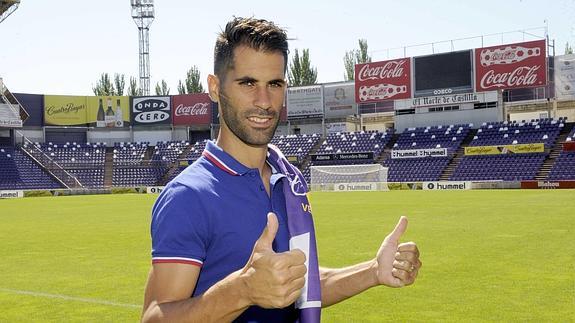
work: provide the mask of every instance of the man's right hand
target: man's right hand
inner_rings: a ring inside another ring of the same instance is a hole
[[[268,213],[267,218],[267,224],[258,240],[255,243],[250,259],[242,270],[240,275],[245,285],[247,293],[246,295],[252,304],[265,308],[282,308],[294,303],[299,296],[305,283],[305,275],[307,270],[305,264],[306,256],[302,251],[298,249],[276,254],[272,248],[272,244],[275,238],[279,226],[277,218],[274,213]]]

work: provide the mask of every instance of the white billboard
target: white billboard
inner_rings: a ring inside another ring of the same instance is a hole
[[[287,89],[287,113],[288,119],[306,118],[315,117],[323,117],[323,108],[324,104],[323,99],[323,89],[322,85],[311,85],[313,86],[293,87]]]
[[[334,191],[376,191],[377,189],[377,183],[373,182],[355,182],[351,183],[338,183],[334,184]]]
[[[554,64],[555,68],[555,95],[557,99],[575,99],[575,54],[567,54],[569,55],[556,56]]]
[[[24,192],[21,190],[0,190],[0,199],[5,198],[5,199],[10,198],[23,198],[24,196]]]
[[[450,106],[470,103],[474,103],[497,102],[498,100],[497,91],[478,92],[458,94],[451,94],[449,89],[444,91],[439,91],[437,95],[433,96],[399,100],[394,100],[394,109],[397,110],[438,106],[444,106],[448,105]]]
[[[468,181],[438,181],[434,182],[423,182],[423,189],[426,190],[468,190],[472,189],[472,182]]]
[[[323,89],[324,97],[324,102],[325,118],[332,118],[345,117],[351,115],[357,114],[357,105],[355,101],[355,82],[343,82],[331,84],[325,84]]]
[[[395,149],[391,151],[391,158],[394,159],[418,158],[433,157],[447,157],[447,148],[431,148],[429,149],[424,149],[402,150],[397,150]]]

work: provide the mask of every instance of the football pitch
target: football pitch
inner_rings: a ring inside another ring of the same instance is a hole
[[[402,241],[416,241],[420,249],[423,266],[415,285],[399,289],[378,287],[324,310],[322,314],[323,322],[476,322],[489,321],[574,322],[575,315],[575,190],[480,190],[476,191],[404,191],[336,193],[312,193],[311,198],[318,239],[319,257],[322,266],[337,267],[371,259],[385,236],[390,232],[401,215],[407,215],[410,223]],[[3,259],[0,263],[0,322],[134,322],[139,320],[144,286],[150,265],[150,211],[156,195],[126,194],[83,196],[26,198],[0,201],[0,243]]]

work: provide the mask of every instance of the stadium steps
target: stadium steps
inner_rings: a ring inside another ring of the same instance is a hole
[[[106,147],[106,152],[104,170],[104,187],[111,187],[113,183],[113,155],[114,147]]]
[[[158,185],[162,186],[167,184],[169,180],[174,174],[174,173],[179,171],[179,161],[182,160],[186,160],[186,158],[185,157],[189,155],[190,151],[194,148],[194,145],[190,144],[190,145],[186,146],[184,150],[182,152],[178,157],[175,162],[171,164],[168,170],[158,182]]]
[[[478,129],[471,129],[466,137],[462,142],[462,143],[455,153],[453,157],[443,171],[439,179],[439,180],[444,181],[449,181],[455,170],[459,165],[461,161],[464,156],[465,147],[467,147],[477,133]]]
[[[320,148],[323,141],[326,140],[327,136],[323,135],[319,138],[319,139],[314,146],[312,146],[307,156],[305,156],[303,160],[300,164],[298,168],[303,173],[305,169],[307,169],[308,168],[311,161],[311,155],[317,153],[317,152]]]
[[[142,160],[142,164],[146,165],[150,165],[151,163],[152,158],[154,155],[155,150],[155,146],[148,145],[145,152],[144,157]]]
[[[29,150],[19,147],[20,152],[35,163],[39,168],[51,177],[57,182],[65,188],[69,188],[82,187],[79,181],[75,177],[64,171],[64,169],[55,161],[50,158],[44,153],[39,149],[34,147]],[[47,167],[48,164],[51,167]]]
[[[569,134],[573,130],[574,123],[566,123],[556,140],[548,155],[544,161],[535,178],[535,179],[540,181],[547,179],[556,160],[560,154],[562,150],[562,145],[566,140]]]
[[[379,156],[376,157],[375,161],[378,163],[383,165],[385,160],[390,158],[391,154],[391,150],[393,149],[393,146],[397,141],[400,135],[401,134],[393,134],[391,139],[389,140]]]

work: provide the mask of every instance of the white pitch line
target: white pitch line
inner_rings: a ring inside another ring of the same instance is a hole
[[[106,305],[113,306],[131,308],[141,308],[140,305],[120,303],[96,299],[77,297],[69,296],[58,294],[51,294],[47,293],[30,291],[22,290],[17,290],[4,288],[0,288],[0,292],[10,293],[14,294],[27,295],[31,296],[58,299],[70,301],[74,301],[90,303],[102,305]]]

